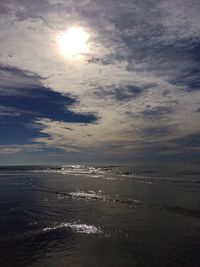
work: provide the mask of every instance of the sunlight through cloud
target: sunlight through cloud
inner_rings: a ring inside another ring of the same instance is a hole
[[[59,48],[61,53],[66,57],[73,57],[77,56],[81,54],[86,50],[88,38],[89,37],[88,34],[83,28],[79,27],[71,27],[66,31],[59,35],[58,40]]]

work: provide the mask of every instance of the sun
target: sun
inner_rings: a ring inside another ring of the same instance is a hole
[[[77,56],[83,53],[86,49],[88,38],[88,34],[83,28],[79,27],[72,27],[67,30],[59,35],[58,40],[60,51],[64,56],[68,57],[72,57]]]

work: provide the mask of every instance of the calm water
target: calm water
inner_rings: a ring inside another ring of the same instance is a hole
[[[0,266],[19,267],[27,266],[56,267],[80,266],[125,267],[143,266],[154,267],[174,266],[179,267],[200,267],[200,178],[198,173],[166,173],[135,171],[129,168],[119,168],[115,167],[103,168],[79,166],[67,166],[62,169],[35,169],[30,170],[26,168],[0,169]]]

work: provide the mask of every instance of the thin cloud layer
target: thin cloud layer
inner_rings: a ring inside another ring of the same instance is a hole
[[[0,73],[1,77],[0,86],[0,115],[11,126],[14,120],[23,117],[25,113],[39,113],[39,116],[31,116],[31,120],[25,122],[34,125],[26,135],[30,144],[39,145],[41,149],[58,149],[62,158],[75,152],[77,161],[83,157],[94,158],[98,161],[107,158],[111,161],[132,161],[136,159],[160,157],[168,159],[168,155],[182,155],[187,152],[193,162],[193,155],[199,155],[199,143],[196,137],[196,147],[190,145],[189,139],[199,134],[200,130],[199,122],[200,84],[199,76],[200,28],[200,4],[197,0],[187,1],[94,1],[90,0],[80,1],[45,0],[40,3],[31,1],[1,1],[1,34]],[[60,54],[57,39],[59,35],[69,27],[75,25],[83,27],[89,33],[88,50],[79,58],[67,59]],[[9,143],[10,136],[7,141],[8,148],[4,147],[1,153],[7,153],[13,149],[8,146],[14,144],[15,138]],[[41,93],[45,91],[46,100],[44,106],[36,105],[37,101],[42,102]],[[29,103],[30,109],[24,109],[23,105],[25,101]],[[51,102],[53,98],[57,98],[57,103],[46,104]],[[68,99],[71,104],[64,104],[63,99]],[[4,122],[4,129],[9,129]],[[16,105],[16,101],[22,104]],[[5,140],[3,134],[1,139]]]

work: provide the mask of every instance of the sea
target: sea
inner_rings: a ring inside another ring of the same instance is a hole
[[[14,166],[0,167],[0,267],[126,267],[200,267],[200,172],[190,171],[169,171],[151,170],[140,168],[112,166],[61,165],[63,166]]]

